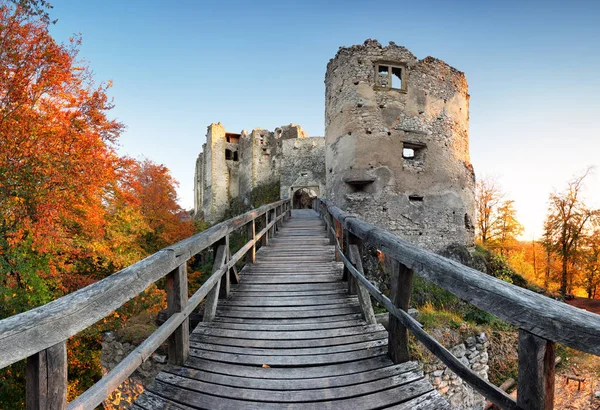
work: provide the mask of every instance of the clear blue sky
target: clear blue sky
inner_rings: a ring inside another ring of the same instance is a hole
[[[97,81],[113,80],[114,116],[128,126],[121,139],[121,152],[136,157],[144,156],[169,167],[180,182],[180,203],[187,208],[193,207],[193,176],[195,160],[205,139],[206,125],[219,121],[232,132],[259,127],[271,129],[291,122],[302,125],[311,136],[324,136],[324,76],[327,63],[342,45],[360,44],[367,38],[376,38],[384,45],[391,41],[407,47],[420,59],[432,55],[465,72],[471,89],[471,156],[477,175],[495,174],[515,204],[529,236],[540,233],[550,190],[561,189],[572,175],[594,164],[598,169],[588,181],[588,202],[600,206],[600,1],[442,1],[386,2],[348,1],[223,1],[51,0],[54,7],[51,16],[60,20],[51,30],[60,42],[74,33],[82,33],[83,43],[80,56],[89,61]]]

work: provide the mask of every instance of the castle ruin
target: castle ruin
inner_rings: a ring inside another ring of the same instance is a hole
[[[254,188],[269,184],[280,184],[280,198],[293,198],[296,193],[296,207],[306,206],[306,196],[317,197],[325,194],[325,137],[308,137],[301,127],[293,124],[277,128],[273,131],[262,129],[255,129],[249,134],[245,131],[238,133],[227,132],[224,126],[218,123],[209,125],[207,130],[206,141],[196,163],[195,188],[195,216],[211,223],[219,221],[232,199],[238,197],[247,199]]]
[[[475,176],[469,160],[468,122],[469,118],[469,95],[465,74],[430,56],[420,61],[406,48],[391,43],[384,48],[376,40],[367,40],[364,44],[341,48],[328,65],[325,78],[325,137],[308,137],[301,127],[291,124],[272,131],[256,129],[251,132],[230,133],[219,123],[208,126],[207,139],[196,165],[195,214],[210,222],[218,221],[233,197],[245,197],[258,185],[279,182],[281,198],[300,198],[293,203],[295,207],[307,206],[300,197],[325,197],[339,207],[412,242],[434,251],[439,251],[454,243],[471,246],[474,239],[473,217]]]
[[[364,44],[340,48],[336,56],[328,63],[325,81],[325,123],[327,182],[327,198],[339,207],[397,235],[431,250],[438,251],[453,243],[471,246],[474,240],[474,172],[469,160],[468,122],[469,118],[469,95],[465,74],[430,56],[420,61],[406,48],[391,43],[384,48],[376,40],[367,40]]]

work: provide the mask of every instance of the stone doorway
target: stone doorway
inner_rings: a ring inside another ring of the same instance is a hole
[[[293,209],[312,209],[312,201],[318,197],[318,187],[303,187],[295,190],[292,197],[292,205]]]

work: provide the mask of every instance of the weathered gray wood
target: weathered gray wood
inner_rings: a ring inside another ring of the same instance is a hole
[[[380,325],[362,325],[350,328],[328,329],[321,330],[299,331],[250,331],[227,329],[203,326],[199,326],[192,332],[196,335],[208,335],[232,338],[248,339],[275,340],[283,340],[288,339],[292,340],[305,339],[331,338],[377,332],[382,332],[386,330]]]
[[[385,346],[387,342],[386,335],[381,334],[373,340],[359,341],[351,343],[346,343],[341,345],[335,344],[328,346],[320,346],[321,340],[316,347],[311,343],[307,343],[303,345],[294,341],[291,343],[279,343],[281,342],[269,343],[280,347],[243,346],[244,347],[221,344],[222,339],[218,339],[219,343],[209,343],[215,338],[202,338],[202,341],[193,341],[191,344],[191,351],[193,355],[198,351],[212,351],[226,353],[245,355],[270,356],[298,356],[300,357],[308,355],[327,355],[335,353],[351,352]],[[359,340],[368,338],[369,337],[353,337]]]
[[[200,326],[205,326],[213,328],[232,329],[242,330],[271,331],[275,330],[282,331],[293,331],[310,330],[329,329],[350,327],[364,325],[364,321],[362,320],[352,319],[354,320],[349,320],[333,322],[321,322],[303,323],[285,324],[278,321],[275,323],[243,323],[221,322],[216,321],[214,322],[200,324]]]
[[[57,410],[66,409],[67,397],[67,356],[66,341],[49,348],[30,357],[27,360],[26,405],[27,410]]]
[[[305,339],[297,339],[275,340],[253,338],[239,339],[232,340],[231,338],[198,334],[192,334],[190,345],[200,342],[208,343],[216,345],[221,345],[229,349],[233,347],[242,347],[245,349],[256,348],[279,349],[272,352],[274,354],[281,354],[281,349],[294,349],[294,352],[301,353],[303,348],[313,349],[318,347],[337,346],[342,344],[346,345],[341,349],[352,350],[351,344],[378,341],[387,344],[387,332],[381,331],[355,335],[341,336],[337,338]]]
[[[304,245],[306,239],[325,234],[322,229],[314,230],[316,215],[313,211],[298,211],[298,217],[292,220],[295,231],[290,230],[290,223],[281,228],[278,223],[286,214],[281,206],[265,228],[271,243],[283,238],[287,241],[278,254],[266,248],[256,254],[256,265],[239,272],[243,283],[234,287],[229,299],[218,305],[215,321],[201,324],[190,337],[191,354],[184,368],[174,368],[160,375],[142,396],[138,403],[146,403],[153,398],[152,408],[168,408],[173,403],[196,408],[304,408],[363,409],[388,407],[425,395],[436,401],[439,396],[414,364],[394,365],[387,356],[387,333],[380,325],[364,325],[358,298],[349,296],[340,281],[343,263],[324,265],[321,261],[333,260],[334,255],[332,247],[323,252],[320,244],[310,249],[293,249]],[[239,256],[250,249],[251,245],[232,256],[231,260],[214,273],[203,287],[209,290]],[[189,301],[195,303],[198,291]],[[296,265],[296,269],[289,269],[286,264]],[[336,282],[320,282],[331,278]]]
[[[201,366],[204,370],[199,370],[190,367],[170,372],[188,378],[229,386],[236,386],[242,388],[280,390],[280,391],[318,389],[326,386],[331,388],[358,385],[395,376],[402,376],[406,374],[411,374],[419,368],[417,362],[408,362],[400,365],[386,366],[381,362],[381,367],[359,372],[322,377],[296,378],[291,379],[280,378],[275,374],[267,380],[256,377],[248,377],[243,371],[248,367],[236,366],[242,370],[242,375],[227,371],[227,366],[235,366],[223,364],[226,372],[222,373],[205,370],[223,370],[217,368],[218,364],[214,362],[208,362],[216,365],[206,368]],[[261,369],[263,374],[269,372],[274,373],[281,369]]]
[[[228,293],[228,295],[231,289],[231,284],[239,284],[240,282],[240,278],[237,269],[236,265],[234,265],[230,268],[229,273],[229,278],[230,284]],[[230,248],[228,246],[227,250],[227,254],[228,260],[232,260],[232,256]],[[246,255],[246,257],[248,253],[247,251]],[[246,245],[250,245],[252,244],[248,244]]]
[[[313,402],[305,402],[298,393],[298,402],[286,404],[285,409],[337,409],[341,410],[354,409],[361,409],[365,410],[381,408],[422,395],[432,390],[431,384],[422,379],[414,382],[378,392],[345,399]],[[200,392],[181,388],[158,380],[148,389],[166,397],[175,397],[184,402],[193,403],[201,408],[220,409],[239,409],[260,410],[281,409],[281,404],[276,402],[240,400],[228,398],[227,393],[222,393],[215,388],[211,391],[211,395]],[[262,400],[268,399],[267,395]]]
[[[443,257],[432,253],[407,242],[392,234],[365,222],[329,204],[327,210],[352,233],[414,271],[418,275],[432,282],[480,308],[518,327],[547,340],[551,340],[585,352],[600,355],[600,316],[551,299],[523,288],[518,287],[475,270]]]
[[[538,337],[524,330],[519,330],[518,349],[518,369],[517,404],[525,410],[552,410],[554,405],[555,361],[555,345],[554,343]]]
[[[249,240],[253,241],[255,240],[256,232],[255,220],[252,220],[247,226],[247,236]],[[248,263],[255,263],[256,259],[256,247],[254,243],[252,247],[247,254],[246,261]]]
[[[340,315],[355,314],[362,314],[359,306],[354,307],[348,307],[332,309],[323,309],[304,311],[306,310],[298,311],[291,310],[281,311],[252,311],[232,309],[218,309],[218,313],[221,317],[242,318],[271,319],[285,319],[308,318],[313,318],[332,317]]]
[[[265,401],[281,403],[308,402],[330,400],[337,400],[355,396],[368,394],[418,381],[424,377],[417,370],[393,377],[389,377],[378,380],[363,383],[350,389],[346,388],[308,389],[296,391],[292,393],[273,389],[267,382],[260,389],[245,388],[212,383],[208,381],[189,378],[170,373],[161,373],[156,379],[163,382],[199,392],[215,392],[224,397],[248,401]]]
[[[359,300],[355,297],[344,294],[336,295],[311,296],[295,297],[245,297],[236,292],[236,298],[235,298],[223,304],[229,306],[258,306],[271,307],[294,306],[310,306],[319,305],[342,304],[349,302],[355,302]]]
[[[314,366],[337,363],[342,363],[377,356],[386,351],[386,346],[350,352],[346,352],[323,355],[283,356],[271,355],[243,355],[210,351],[193,350],[192,356],[207,359],[230,363],[235,363],[260,366],[264,364],[271,366]]]
[[[265,212],[264,216],[265,218],[265,224],[264,233],[262,236],[262,240],[261,244],[263,247],[269,245],[270,230],[269,225],[269,212]]]
[[[405,266],[395,261],[392,262],[391,287],[390,299],[393,304],[404,311],[408,310],[413,284],[413,272]],[[394,315],[390,314],[388,327],[389,335],[388,352],[391,358],[394,363],[401,363],[409,360],[408,341],[408,332],[406,328]]]
[[[368,292],[361,283],[357,281],[356,284],[357,294],[360,306],[364,316],[365,320],[369,324],[377,324],[369,293]],[[351,244],[349,248],[349,252],[350,260],[353,264],[356,269],[362,274],[364,273],[360,252],[358,246],[355,244]]]
[[[238,229],[250,221],[266,213],[270,209],[290,200],[284,200],[255,209],[240,216],[216,225],[203,232],[160,251],[104,279],[45,305],[0,321],[0,369],[63,341],[103,318],[147,288],[151,284],[179,266],[193,255],[207,248],[224,236]]]
[[[452,408],[436,391],[432,391],[403,403],[398,404],[387,408],[389,410],[452,410]]]
[[[329,322],[338,322],[342,321],[362,319],[362,312],[338,315],[317,317],[301,318],[292,318],[294,319],[287,318],[283,319],[279,318],[277,323],[286,325],[299,324],[324,323]],[[229,317],[221,316],[223,317],[215,316],[215,322],[235,323],[256,324],[267,324],[274,322],[271,320],[260,318],[245,318]]]
[[[203,318],[203,322],[210,322],[214,319],[216,312],[219,297],[220,285],[221,280],[219,280],[213,288],[208,294],[205,302]],[[225,244],[221,244],[216,250],[214,259],[212,272],[213,274],[218,271],[222,268],[226,261],[226,248]]]
[[[519,408],[516,403],[512,398],[492,384],[484,380],[456,358],[443,346],[424,331],[419,323],[409,315],[404,310],[400,309],[367,279],[357,271],[350,261],[346,258],[338,247],[338,253],[350,271],[358,281],[362,283],[372,296],[380,303],[397,319],[409,330],[410,330],[421,343],[445,364],[455,373],[474,388],[477,391],[502,408],[511,410]]]
[[[230,274],[228,273],[221,278],[219,289],[219,299],[225,299],[229,297],[229,294],[231,285]],[[224,239],[225,255],[227,265],[231,260],[230,248],[229,239],[229,234]]]
[[[176,269],[172,271],[166,276],[167,305],[167,315],[169,316],[183,311],[187,305],[188,299],[187,272],[187,264],[184,263]],[[169,363],[177,365],[182,365],[187,358],[189,351],[189,319],[186,317],[168,339],[168,351]]]

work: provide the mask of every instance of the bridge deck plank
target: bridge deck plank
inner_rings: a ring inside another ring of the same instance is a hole
[[[213,322],[199,324],[190,337],[190,355],[184,366],[174,366],[160,374],[135,403],[136,409],[276,409],[284,407],[291,409],[367,409],[384,408],[407,409],[448,409],[448,405],[423,376],[415,361],[394,365],[387,355],[387,333],[381,325],[368,325],[364,320],[356,297],[347,294],[347,284],[341,281],[342,265],[334,260],[334,248],[329,244],[323,223],[313,211],[294,211],[293,216],[256,255],[256,263],[245,267],[240,271],[240,284],[232,287],[230,299],[220,302]]]

